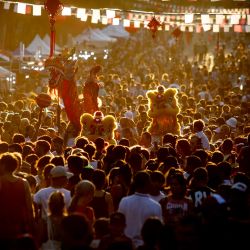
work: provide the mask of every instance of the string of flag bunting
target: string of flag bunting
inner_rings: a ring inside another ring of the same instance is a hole
[[[215,8],[197,8],[193,6],[185,6],[184,8],[179,6],[174,6],[171,11],[158,13],[133,10],[109,9],[92,9],[80,8],[73,6],[64,6],[61,13],[62,16],[74,16],[85,23],[88,20],[95,24],[100,23],[104,25],[112,24],[113,25],[123,25],[124,27],[143,28],[149,28],[148,25],[152,18],[156,18],[161,25],[159,25],[158,30],[169,30],[173,27],[179,27],[182,32],[194,32],[209,31],[218,32],[222,31],[227,32],[233,31],[234,32],[243,32],[250,33],[250,9],[246,8],[233,9]],[[44,5],[39,4],[23,3],[10,1],[0,0],[3,4],[3,10],[13,11],[19,14],[29,14],[35,16],[42,16],[44,9]]]

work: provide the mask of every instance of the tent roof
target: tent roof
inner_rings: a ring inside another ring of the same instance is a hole
[[[0,60],[2,61],[9,62],[10,60],[11,59],[7,56],[3,54],[0,54]]]
[[[12,72],[5,68],[0,66],[0,78],[2,78],[7,77],[11,75],[15,75],[16,74]]]
[[[76,43],[89,42],[107,43],[114,42],[117,40],[115,39],[103,34],[101,34],[101,31],[97,31],[93,29],[89,28],[88,27],[85,31],[76,37],[75,36],[74,40]]]
[[[47,34],[46,34],[43,39],[43,40],[48,47],[50,47],[50,36]],[[61,50],[60,45],[59,47],[56,43],[55,45],[55,49],[56,51],[60,51]]]
[[[129,32],[127,32],[123,26],[124,25],[110,25],[106,27],[101,31],[104,33],[109,36],[113,37],[122,38],[128,38],[129,36]]]
[[[20,47],[19,47],[14,51],[13,51],[12,55],[15,56],[20,56],[21,54]],[[24,56],[27,55],[25,56],[30,56],[33,54],[26,49],[24,49]]]
[[[45,42],[41,39],[41,37],[37,34],[30,44],[28,45],[26,49],[31,53],[36,53],[39,49],[41,53],[41,54],[45,55],[49,55],[50,54],[50,50],[49,46],[47,46]]]
[[[98,28],[92,30],[99,35],[104,39],[108,41],[114,42],[118,39],[109,36],[103,32],[103,31]]]

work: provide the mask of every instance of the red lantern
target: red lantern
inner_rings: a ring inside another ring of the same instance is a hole
[[[154,16],[150,21],[147,26],[149,27],[152,33],[152,37],[154,38],[156,37],[156,33],[158,29],[159,26],[161,26],[161,24]]]
[[[181,31],[178,27],[174,29],[172,33],[173,37],[174,36],[177,40],[178,38],[182,33]]]
[[[63,4],[59,1],[61,0],[46,0],[44,4],[44,7],[47,12],[48,12],[50,20],[50,32],[51,30],[50,37],[50,57],[52,57],[54,53],[55,45],[55,26],[54,28],[55,22],[55,18],[58,14],[59,15],[63,8]]]
[[[45,93],[40,93],[35,99],[37,104],[41,109],[44,108],[45,108],[51,105],[51,99],[50,95],[49,95]]]

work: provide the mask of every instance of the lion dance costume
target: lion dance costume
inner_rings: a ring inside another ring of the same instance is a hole
[[[167,133],[180,134],[180,126],[177,120],[177,115],[180,110],[178,104],[177,93],[177,89],[171,88],[166,89],[161,84],[156,90],[152,90],[148,91],[146,95],[149,102],[149,106],[148,115],[152,120],[147,130],[155,137],[160,137]]]
[[[75,52],[74,49],[69,51],[65,50],[61,55],[53,57],[48,58],[45,63],[45,67],[50,71],[49,85],[50,91],[57,90],[58,97],[62,99],[64,104],[65,110],[67,114],[68,120],[71,122],[78,133],[83,129],[80,122],[80,118],[83,113],[90,113],[87,115],[91,115],[98,110],[98,101],[97,103],[99,87],[97,80],[97,73],[101,70],[101,66],[94,66],[91,70],[88,78],[85,83],[83,93],[84,99],[83,103],[79,98],[75,78],[76,73],[78,69],[76,60],[72,60],[72,56]]]
[[[93,141],[99,137],[101,137],[110,144],[116,144],[115,135],[114,131],[117,128],[115,118],[111,115],[104,116],[102,112],[100,111],[96,111],[93,116],[92,114],[86,113],[82,114],[80,119],[81,125],[81,135],[86,137],[91,141]]]

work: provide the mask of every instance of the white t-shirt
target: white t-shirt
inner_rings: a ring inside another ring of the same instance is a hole
[[[63,193],[64,195],[65,202],[66,208],[68,208],[70,204],[71,200],[71,194],[69,190],[62,188],[47,187],[47,188],[40,189],[37,193],[34,194],[33,200],[37,205],[41,205],[42,211],[42,218],[46,218],[48,211],[48,201],[51,194],[55,191],[59,191]]]
[[[149,197],[149,194],[136,193],[130,196],[122,198],[119,205],[118,211],[124,214],[126,218],[126,224],[125,233],[127,237],[131,238],[136,248],[144,243],[141,237],[141,230],[144,223],[149,217],[158,217],[162,222],[162,209],[160,204]]]

